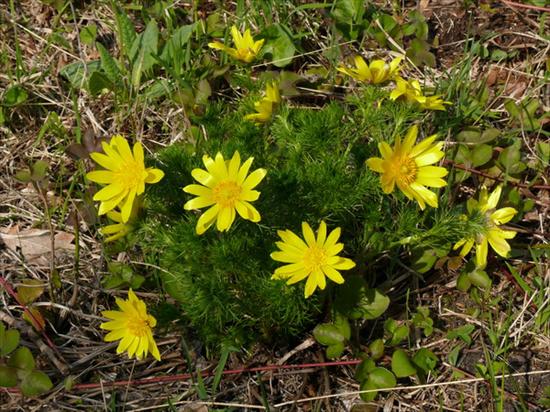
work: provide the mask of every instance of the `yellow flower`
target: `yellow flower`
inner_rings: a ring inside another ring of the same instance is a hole
[[[268,122],[271,119],[274,107],[276,105],[281,102],[278,86],[274,81],[271,85],[266,85],[266,95],[259,101],[254,104],[257,113],[245,115],[245,120],[250,120],[256,122],[256,124]]]
[[[116,223],[104,226],[98,230],[103,236],[109,236],[105,238],[105,242],[111,242],[119,239],[126,236],[131,230],[132,232],[133,226],[129,222],[125,223],[122,221],[122,217],[120,212],[116,211],[111,211],[106,214],[108,218]]]
[[[222,154],[218,152],[214,160],[206,154],[202,160],[207,170],[197,168],[192,170],[191,175],[202,185],[192,184],[183,188],[184,192],[199,196],[186,202],[184,206],[186,210],[198,209],[210,206],[198,219],[196,227],[197,234],[203,234],[215,221],[218,231],[228,231],[236,216],[236,212],[243,218],[255,222],[259,222],[261,218],[259,212],[249,203],[257,200],[261,193],[253,189],[263,180],[267,172],[265,169],[257,169],[248,175],[254,157],[249,158],[241,165],[240,153],[236,151],[231,160],[225,161]]]
[[[373,84],[378,84],[383,83],[389,80],[392,80],[399,71],[399,65],[403,58],[395,58],[388,64],[381,60],[374,60],[368,65],[361,56],[357,55],[354,59],[356,68],[347,68],[343,66],[337,68],[337,70],[348,75],[357,80]]]
[[[263,39],[256,41],[255,42],[251,34],[250,29],[246,29],[243,35],[241,35],[236,26],[231,26],[231,33],[235,47],[234,49],[216,41],[207,44],[211,48],[218,49],[223,51],[238,60],[248,63],[252,62],[255,59],[263,45],[265,40]]]
[[[288,279],[287,284],[293,284],[303,280],[307,277],[305,288],[305,297],[312,295],[316,288],[325,289],[326,283],[326,277],[339,284],[344,283],[344,279],[338,270],[348,270],[354,267],[355,263],[350,259],[337,256],[343,249],[344,245],[337,242],[340,236],[341,231],[339,227],[335,229],[327,236],[327,228],[323,220],[318,228],[317,237],[307,222],[302,222],[302,230],[305,241],[289,230],[277,232],[282,241],[275,242],[280,250],[272,253],[270,257],[276,261],[289,264],[277,268],[272,276],[272,279]]]
[[[430,96],[424,96],[419,83],[417,80],[411,80],[407,81],[398,76],[395,80],[396,82],[396,88],[391,92],[390,97],[391,100],[396,100],[399,98],[403,98],[410,103],[417,103],[422,110],[447,110],[444,106],[446,104],[451,104],[451,102],[443,101],[440,95]]]
[[[433,135],[415,145],[419,128],[414,124],[408,131],[404,141],[398,136],[393,149],[385,142],[379,143],[378,147],[383,158],[371,158],[367,160],[368,167],[381,175],[380,181],[384,193],[392,193],[396,184],[407,198],[416,200],[423,211],[426,203],[432,207],[438,207],[437,195],[433,192],[426,188],[426,186],[438,188],[445,186],[446,182],[442,178],[449,174],[445,168],[431,165],[439,161],[445,154],[442,150],[443,142],[434,143],[437,136]]]
[[[508,222],[512,219],[517,212],[517,210],[511,207],[507,207],[496,210],[501,195],[502,189],[499,185],[489,196],[486,187],[482,187],[479,197],[479,202],[471,198],[467,201],[467,208],[469,216],[475,213],[482,213],[485,217],[486,226],[484,231],[478,234],[473,238],[463,239],[456,243],[453,248],[455,250],[461,247],[460,255],[465,257],[476,243],[476,265],[480,268],[484,268],[487,263],[488,245],[490,245],[497,254],[503,257],[507,257],[511,248],[505,239],[511,239],[515,237],[516,232],[502,229],[499,226]]]
[[[100,328],[111,331],[104,338],[105,342],[110,342],[120,340],[117,350],[117,354],[128,352],[129,359],[135,356],[139,361],[150,352],[156,360],[161,360],[160,354],[153,336],[152,331],[156,324],[156,319],[147,313],[147,309],[145,303],[137,297],[131,289],[128,292],[128,300],[116,298],[116,302],[121,311],[103,311],[102,315],[111,320],[100,325]]]
[[[143,193],[145,188],[145,183],[152,184],[161,180],[164,174],[161,170],[153,168],[145,168],[143,146],[139,142],[134,145],[132,151],[126,139],[119,135],[115,135],[109,143],[103,142],[102,146],[105,154],[95,152],[90,154],[91,158],[106,170],[90,171],[85,177],[94,182],[107,185],[95,194],[93,199],[101,202],[98,214],[102,215],[112,210],[117,206],[120,206],[122,223],[126,223],[130,217],[135,197]]]

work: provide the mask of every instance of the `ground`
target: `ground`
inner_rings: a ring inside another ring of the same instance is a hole
[[[100,311],[112,306],[114,296],[126,296],[123,290],[105,288],[101,280],[108,273],[107,258],[147,268],[138,250],[119,250],[107,256],[85,188],[70,178],[92,164],[78,161],[77,140],[93,146],[99,138],[119,133],[135,135],[150,151],[182,139],[182,130],[190,130],[186,111],[162,101],[152,108],[136,102],[120,108],[110,92],[94,95],[71,88],[60,73],[68,63],[98,59],[98,50],[83,40],[82,30],[94,22],[99,40],[116,55],[114,14],[109,2],[99,0],[74,2],[22,0],[0,3],[0,94],[2,101],[0,120],[0,273],[2,282],[0,320],[21,333],[21,343],[32,350],[39,369],[50,375],[55,387],[42,396],[23,397],[15,390],[0,390],[3,410],[294,410],[358,411],[391,410],[542,410],[550,406],[541,402],[550,384],[550,338],[548,324],[550,273],[544,250],[548,251],[550,191],[547,163],[534,178],[520,174],[508,182],[534,204],[516,227],[522,242],[543,251],[529,259],[509,259],[508,264],[491,265],[493,284],[480,315],[470,295],[456,289],[458,270],[444,259],[423,277],[412,276],[408,269],[388,290],[392,301],[391,316],[401,320],[409,316],[408,305],[429,307],[436,331],[427,337],[416,330],[415,348],[427,347],[439,357],[440,362],[425,384],[415,379],[400,381],[397,389],[385,392],[369,403],[360,400],[355,372],[358,353],[348,349],[336,362],[326,360],[324,349],[308,333],[287,347],[256,346],[229,354],[225,363],[209,355],[200,341],[174,324],[157,331],[163,362],[135,361],[115,354],[116,343],[104,343]],[[514,123],[504,102],[538,99],[539,128],[533,131],[522,127],[522,157],[536,156],[538,144],[548,142],[548,117],[541,116],[550,108],[548,15],[550,9],[541,2],[423,0],[416,2],[371,2],[402,20],[415,9],[426,19],[434,64],[416,71],[432,85],[468,60],[468,70],[460,74],[467,90],[478,93],[473,85],[487,85],[487,97],[478,99],[480,119],[489,112],[504,114],[493,121],[503,131]],[[338,100],[343,88],[318,81],[312,66],[328,68],[331,57],[324,53],[331,41],[341,42],[342,55],[349,56],[362,49],[375,52],[383,47],[371,39],[362,44],[328,36],[322,25],[332,24],[328,7],[312,10],[304,7],[295,13],[308,37],[292,64],[284,69],[309,76],[323,93],[314,93],[305,87],[293,103],[313,107],[324,104],[323,94]],[[168,6],[200,19],[219,11],[223,21],[233,22],[238,7],[252,7],[246,0],[237,6],[219,6],[222,2],[174,3]],[[22,318],[23,308],[14,291],[25,280],[33,279],[43,295],[28,304],[42,312],[35,316],[45,320],[45,327],[37,330]],[[48,162],[48,175],[26,183],[16,179],[16,174],[38,160]],[[169,296],[150,290],[137,292],[150,305],[173,302]],[[501,371],[480,373],[479,364],[494,365],[500,361],[507,365],[506,380],[494,379]],[[126,2],[139,32],[145,28],[136,2]],[[469,324],[476,327],[462,339],[450,337],[448,332]],[[476,190],[471,180],[457,187],[457,197],[466,197]],[[489,171],[469,165],[465,169],[476,177],[484,177]],[[372,321],[362,333],[367,337],[382,326]],[[410,36],[396,42],[397,52],[409,46]],[[220,89],[210,99],[239,93]],[[518,277],[531,285],[532,294],[527,294]],[[218,363],[224,370],[223,376],[214,376]],[[461,358],[451,361],[458,347]],[[294,6],[318,3],[299,1]],[[456,168],[466,167],[455,159]],[[496,154],[506,149],[495,146]],[[12,88],[21,84],[23,92]]]

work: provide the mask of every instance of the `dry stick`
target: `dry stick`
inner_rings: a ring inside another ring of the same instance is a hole
[[[398,387],[368,390],[345,392],[301,399],[297,401],[289,401],[273,405],[273,408],[278,408],[300,402],[300,403],[329,398],[348,396],[354,396],[366,393],[375,392],[382,392],[397,391],[438,387],[462,384],[466,384],[485,381],[485,378],[470,378],[472,379],[467,379],[427,384],[411,386]],[[495,376],[495,379],[504,379],[512,377],[524,377],[533,375],[550,374],[550,370],[544,370],[540,371],[536,371],[521,373],[516,373],[505,375],[501,375]]]
[[[131,385],[142,385],[160,383],[168,383],[191,379],[194,374],[182,374],[139,379],[107,382],[103,381],[99,383],[77,384],[72,387],[73,390],[79,390],[96,389],[100,387],[115,387]],[[358,359],[347,361],[340,361],[304,364],[280,365],[268,365],[261,367],[236,369],[232,370],[223,370],[222,375],[231,375],[254,372],[263,372],[290,369],[299,369],[321,367],[336,366],[357,365],[362,361]],[[201,371],[201,376],[206,377],[213,376],[215,371]]]
[[[22,308],[29,318],[35,329],[39,331],[46,342],[53,352],[59,359],[63,359],[60,353],[55,345],[48,336],[42,328],[40,322],[36,318],[32,312],[28,308],[20,299],[17,293],[13,289],[9,283],[4,277],[0,275],[0,283],[8,293],[10,295],[11,295]],[[65,361],[59,361],[53,362],[59,370],[64,374],[68,372],[68,368]]]
[[[493,176],[475,169],[469,167],[463,164],[460,164],[446,158],[443,162],[444,164],[448,164],[459,169],[467,171],[493,180],[501,182],[505,182],[505,179],[495,176]],[[522,188],[533,189],[550,190],[550,185],[530,185],[512,181],[506,181],[510,184]]]
[[[0,310],[0,320],[6,323],[10,326],[22,330],[25,334],[29,336],[32,341],[36,344],[41,353],[45,354],[60,372],[64,375],[68,374],[69,369],[63,360],[59,359],[52,349],[44,344],[40,338],[40,336],[35,332],[33,328],[23,321],[16,320],[8,314]]]
[[[507,0],[502,0],[500,1],[508,6],[522,8],[532,10],[547,12],[550,12],[550,8],[539,6],[523,4],[514,2]]]

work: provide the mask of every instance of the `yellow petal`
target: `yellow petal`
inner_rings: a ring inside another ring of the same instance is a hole
[[[304,292],[305,298],[307,298],[312,295],[316,288],[317,288],[317,284],[316,279],[314,276],[310,275],[307,279]]]
[[[480,242],[476,244],[476,265],[480,268],[485,268],[487,261],[488,247],[488,243],[487,238],[483,237]]]
[[[310,273],[305,267],[293,273],[293,275],[286,281],[287,285],[291,285],[301,281],[307,277]]]
[[[303,256],[298,256],[281,251],[276,251],[278,252],[272,252],[270,255],[271,258],[276,261],[286,263],[295,263],[301,260]]]
[[[316,241],[314,233],[312,229],[307,222],[302,222],[302,231],[306,242],[309,247],[313,247],[316,243]]]
[[[236,179],[237,177],[241,162],[240,155],[238,151],[235,151],[235,152],[229,163],[228,170],[228,176],[232,179]]]
[[[123,186],[117,183],[113,183],[103,188],[99,191],[93,196],[93,200],[98,201],[105,201],[111,199],[116,196],[118,196],[126,190]]]
[[[225,231],[229,229],[231,225],[234,218],[234,209],[227,207],[223,208],[221,208],[218,214],[217,219],[217,229],[220,231]],[[233,213],[233,220],[232,217],[232,211]]]
[[[152,184],[159,182],[164,176],[164,172],[162,170],[153,168],[148,168],[147,170],[146,168],[147,176],[145,179],[145,183]]]
[[[200,196],[195,198],[188,201],[184,204],[184,209],[187,210],[200,209],[209,206],[213,205],[215,202],[211,197],[204,197]]]
[[[219,206],[216,204],[202,214],[199,218],[197,222],[196,229],[197,234],[200,235],[204,233],[214,222],[216,218],[219,211]]]
[[[134,189],[130,189],[130,190],[127,197],[122,206],[121,210],[121,214],[122,220],[125,224],[129,219],[132,212],[132,209],[134,201],[136,194],[136,190]]]
[[[108,170],[98,170],[96,171],[92,171],[86,174],[86,178],[91,181],[102,184],[106,184],[113,183],[116,178],[114,173]]]
[[[197,196],[210,197],[212,196],[212,191],[210,188],[203,186],[195,184],[186,185],[183,189],[184,192]]]
[[[501,194],[502,190],[502,186],[498,186],[491,194],[488,198],[487,203],[487,210],[493,209],[497,207]]]
[[[136,162],[140,164],[144,164],[144,152],[142,144],[140,142],[136,142],[134,146],[133,147],[133,156]]]
[[[208,187],[211,188],[217,183],[217,179],[216,179],[208,172],[204,170],[199,168],[194,168],[191,172],[192,177],[197,181],[203,185]]]
[[[242,186],[243,190],[250,190],[252,189],[260,183],[266,175],[267,171],[264,169],[260,168],[251,173],[246,179],[243,183]]]
[[[492,229],[487,232],[487,238],[489,243],[494,250],[499,255],[503,257],[507,257],[510,250],[511,249],[509,245],[503,237],[501,233],[500,229]]]
[[[323,247],[326,240],[327,232],[327,227],[325,222],[321,221],[317,234],[317,238],[316,242],[319,247]]]
[[[506,208],[502,208],[495,211],[490,215],[490,219],[497,225],[499,225],[504,224],[508,222],[517,214],[517,210],[511,207],[504,207]]]
[[[383,162],[383,159],[375,157],[371,158],[369,158],[366,162],[367,166],[372,170],[379,173],[384,173],[384,170],[382,166]]]
[[[344,283],[344,279],[340,273],[331,266],[329,265],[323,265],[322,269],[324,273],[329,279],[338,284],[340,284]]]
[[[431,148],[425,151],[421,154],[414,158],[415,162],[419,168],[421,167],[433,164],[437,162],[444,157],[444,153],[440,149],[442,143],[440,142],[435,145]]]

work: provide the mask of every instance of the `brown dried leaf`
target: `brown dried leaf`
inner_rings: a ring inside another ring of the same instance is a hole
[[[27,229],[20,232],[18,226],[14,226],[10,228],[0,228],[0,238],[7,248],[14,251],[20,250],[23,256],[31,263],[42,257],[50,258],[47,255],[51,253],[51,245],[50,234],[48,230],[38,229]],[[55,251],[73,251],[76,246],[72,243],[75,235],[65,232],[59,231],[54,235],[55,247]]]
[[[22,303],[26,304],[31,303],[35,301],[41,296],[45,289],[45,285],[42,281],[35,279],[24,279],[21,285],[17,286],[17,293]]]

